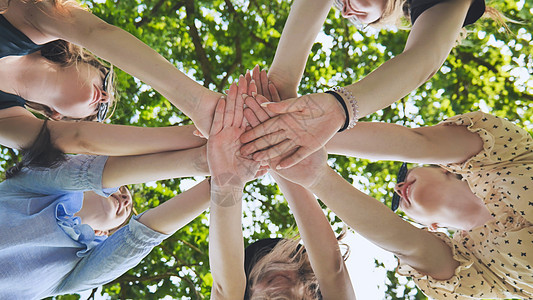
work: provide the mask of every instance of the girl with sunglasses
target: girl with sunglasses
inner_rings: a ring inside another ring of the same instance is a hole
[[[265,150],[262,157],[272,158],[280,154],[287,157],[279,163],[281,167],[289,167],[323,146],[337,132],[353,127],[358,118],[363,117],[388,106],[409,93],[431,78],[440,68],[456,43],[463,27],[478,20],[486,11],[491,14],[499,15],[494,9],[486,9],[484,0],[368,0],[320,0],[302,1],[296,0],[293,4],[267,78],[278,90],[283,102],[269,105],[270,110],[283,114],[244,135],[242,140],[245,144],[254,140],[255,150]],[[333,4],[338,8],[344,17],[352,21],[373,26],[384,24],[398,23],[403,11],[407,12],[412,24],[411,30],[403,52],[380,66],[360,81],[325,93],[310,94],[297,98],[297,88],[304,71],[308,55]],[[290,130],[283,130],[288,124],[293,124]],[[283,155],[297,148],[293,155]],[[323,115],[335,115],[331,120]],[[259,93],[266,90],[262,88]]]
[[[141,183],[155,180],[207,174],[206,150],[204,146],[199,148],[146,155],[111,157],[82,155],[70,156],[54,168],[25,168],[8,174],[8,178],[0,184],[0,237],[2,241],[0,248],[0,299],[39,299],[55,295],[77,292],[94,288],[112,281],[137,264],[156,246],[205,210],[209,203],[209,182],[205,180],[197,185],[132,219],[126,224],[133,210],[131,193],[122,185]]]
[[[29,148],[44,122],[34,117],[25,107],[32,108],[55,120],[71,119],[80,120],[104,120],[113,103],[112,73],[98,60],[82,48],[87,49],[99,57],[108,61],[152,86],[192,119],[202,132],[209,128],[216,101],[220,95],[205,88],[189,78],[149,47],[124,30],[108,24],[81,7],[75,1],[63,0],[0,0],[0,100],[0,144],[16,149]],[[49,122],[46,127],[50,132],[53,144],[63,152],[109,155],[131,155],[173,150],[199,146],[204,142],[192,135],[192,127],[144,128],[99,124],[94,122]]]
[[[232,84],[226,100],[221,100],[217,106],[209,139],[207,143],[208,163],[212,178],[211,184],[209,251],[210,264],[213,278],[212,299],[269,299],[273,297],[288,299],[356,299],[337,240],[326,217],[312,194],[303,188],[274,174],[294,213],[304,245],[300,247],[297,241],[262,240],[247,249],[245,258],[241,221],[242,211],[242,194],[245,183],[254,178],[254,174],[260,169],[260,163],[238,155],[238,150],[241,145],[239,138],[247,126],[244,118],[242,94],[247,90]],[[289,174],[303,170],[295,167],[284,171]]]
[[[312,191],[348,225],[374,243],[396,255],[399,261],[398,274],[413,277],[416,284],[427,296],[436,299],[533,298],[533,201],[533,139],[527,131],[504,119],[480,112],[474,112],[450,118],[438,125],[418,128],[410,128],[388,123],[361,123],[351,130],[336,135],[326,146],[328,152],[371,159],[399,160],[416,163],[438,164],[438,167],[420,167],[409,170],[404,179],[394,187],[400,198],[399,207],[413,220],[427,226],[427,230],[418,228],[401,219],[382,203],[359,191],[328,167],[324,148],[299,163],[308,166],[307,171],[282,175]],[[434,230],[441,227],[456,231],[453,236]]]

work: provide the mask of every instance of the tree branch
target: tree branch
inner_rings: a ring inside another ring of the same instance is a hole
[[[195,13],[196,13],[194,0],[186,0],[185,4],[186,12],[186,22],[189,27],[189,32],[191,36],[195,49],[196,55],[198,59],[198,62],[202,70],[204,77],[204,86],[207,87],[214,82],[212,78],[212,74],[209,60],[205,51],[202,44],[202,39],[201,39],[195,24]]]

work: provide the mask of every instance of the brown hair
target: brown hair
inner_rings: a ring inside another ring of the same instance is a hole
[[[259,300],[295,300],[322,299],[319,288],[318,281],[312,268],[304,246],[300,244],[300,238],[291,238],[289,239],[284,239],[277,243],[270,253],[267,254],[256,263],[250,273],[248,279],[250,290],[250,299]],[[289,275],[290,286],[285,285],[281,286],[268,286],[258,290],[258,286],[275,274],[281,272]],[[346,250],[342,256],[345,261],[349,257],[349,247],[340,241],[346,236],[346,227],[337,238],[340,244],[344,246]]]

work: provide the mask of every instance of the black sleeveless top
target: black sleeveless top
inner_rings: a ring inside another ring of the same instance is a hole
[[[441,2],[445,2],[447,0],[407,0],[409,7],[409,11],[411,22],[411,24],[414,24],[417,18],[426,10]],[[467,13],[467,15],[463,24],[463,27],[474,23],[484,14],[485,10],[485,0],[474,0],[471,5]]]
[[[1,13],[0,15],[0,58],[8,56],[22,56],[30,54],[39,50],[43,46],[36,44],[32,41],[23,33],[12,25]],[[0,91],[0,109],[5,109],[10,107],[19,106],[24,107],[26,101],[20,96]]]

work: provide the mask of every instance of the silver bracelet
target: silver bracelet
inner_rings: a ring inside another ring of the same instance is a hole
[[[357,101],[353,95],[353,94],[343,87],[336,86],[333,88],[333,92],[334,91],[341,94],[344,98],[348,100],[349,106],[350,107],[353,114],[351,118],[348,127],[345,129],[350,129],[354,127],[359,119],[358,114],[359,116],[359,109]]]

